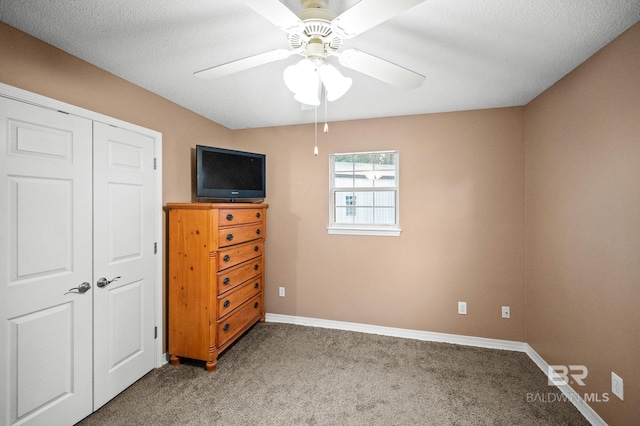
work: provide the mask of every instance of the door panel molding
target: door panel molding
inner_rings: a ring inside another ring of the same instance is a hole
[[[98,408],[150,370],[149,365],[153,365],[154,322],[148,319],[153,317],[153,306],[143,301],[153,298],[153,283],[147,278],[153,275],[154,257],[153,213],[147,206],[153,203],[153,183],[155,179],[153,141],[150,137],[100,123],[94,123],[94,186],[93,209],[95,223],[103,225],[94,229],[94,273],[96,277],[119,278],[106,286],[97,288],[94,292],[94,390],[94,409]]]
[[[26,424],[54,404],[50,401],[64,401],[75,391],[91,396],[91,392],[67,386],[64,367],[54,372],[42,367],[29,372],[22,366],[20,378],[10,363],[16,362],[22,342],[18,340],[18,328],[21,336],[28,334],[30,321],[42,321],[50,315],[51,324],[58,324],[66,311],[72,312],[84,301],[91,299],[97,287],[95,282],[91,282],[91,289],[84,294],[74,293],[65,295],[56,309],[43,307],[21,316],[15,308],[4,302],[9,294],[22,287],[27,289],[45,277],[53,278],[67,289],[80,286],[81,282],[68,283],[76,265],[68,260],[68,253],[87,248],[73,242],[70,247],[57,245],[58,254],[46,266],[36,262],[37,256],[34,245],[20,242],[17,233],[11,235],[8,216],[0,221],[0,251],[15,253],[11,259],[5,255],[0,261],[0,271],[11,271],[11,285],[4,285],[0,293],[0,319],[6,320],[5,331],[0,333],[0,381],[10,381],[12,386],[17,386],[19,381],[33,381],[35,376],[45,374],[41,379],[51,379],[52,386],[44,385],[40,392],[22,396],[9,408],[4,405],[10,401],[6,393],[9,383],[0,390],[0,408],[11,410],[0,422]],[[151,259],[154,276],[151,285],[153,296],[153,328],[163,330],[162,257],[163,228],[162,191],[162,134],[158,132],[30,92],[0,83],[0,97],[45,109],[52,113],[105,124],[137,134],[150,140],[153,147],[153,164],[143,165],[138,148],[114,144],[110,160],[116,166],[135,173],[142,167],[154,168],[152,188],[153,199],[151,237],[157,248]],[[61,171],[70,168],[76,154],[70,144],[70,133],[55,125],[40,126],[26,119],[10,121],[6,127],[9,138],[6,155],[24,159],[25,169],[15,170],[6,169],[6,175],[13,181],[3,190],[12,192],[11,197],[22,197],[23,188],[32,187],[31,196],[21,200],[25,210],[32,212],[37,192],[43,197],[65,198],[64,179],[48,182],[35,173],[43,161],[50,165],[58,163]],[[43,233],[42,240],[51,241],[68,234],[64,205],[59,212],[50,212],[48,223],[58,224],[50,229],[40,226]],[[131,241],[122,240],[115,248],[118,263],[145,251],[144,247],[133,247]],[[154,366],[159,367],[164,364],[162,333],[151,345]],[[120,354],[123,359],[137,357],[139,342],[122,345]],[[48,418],[61,420],[63,424],[73,422],[64,411],[53,409],[47,414]],[[43,349],[40,365],[49,365],[49,356],[64,364],[64,350],[54,356]],[[38,228],[42,215],[23,216],[31,228]],[[40,209],[46,209],[48,204],[40,199]],[[54,339],[64,342],[65,337],[61,335]],[[19,133],[22,139],[14,141],[14,136]],[[80,326],[72,321],[68,328]],[[56,379],[50,376],[55,373],[63,378]],[[12,213],[15,219],[19,215],[17,210]],[[116,368],[127,363],[117,362]],[[93,410],[98,408],[94,401]],[[74,352],[76,358],[82,355]]]
[[[153,138],[156,162],[154,167],[156,172],[154,202],[155,222],[155,241],[157,241],[156,266],[155,298],[154,305],[156,326],[160,332],[155,344],[155,365],[157,369],[168,361],[163,352],[163,330],[164,330],[162,281],[163,237],[162,171],[162,133],[131,123],[127,122],[38,94],[5,84],[0,82],[0,96],[31,104],[56,111],[60,111],[106,124],[142,134]]]
[[[3,424],[42,424],[52,418],[61,423],[71,423],[92,412],[92,358],[92,294],[67,291],[92,279],[92,256],[86,247],[92,247],[92,145],[92,121],[0,97],[0,137],[0,211],[0,321],[0,411]],[[47,151],[48,132],[7,132],[13,123],[38,121],[33,129],[55,128],[70,135],[72,155],[49,155],[66,151],[56,138],[53,149]],[[48,155],[22,155],[28,148]],[[44,135],[44,140],[37,141],[37,135]]]

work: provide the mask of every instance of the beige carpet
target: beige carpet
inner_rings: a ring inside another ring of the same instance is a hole
[[[217,372],[207,373],[202,362],[186,362],[178,367],[167,365],[148,374],[95,413],[82,421],[81,425],[389,425],[585,425],[589,424],[573,405],[565,402],[528,402],[527,394],[537,395],[561,394],[557,388],[548,386],[546,376],[524,353],[468,347],[359,333],[273,323],[259,323],[219,358]]]

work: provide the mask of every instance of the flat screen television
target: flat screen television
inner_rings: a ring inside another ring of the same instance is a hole
[[[196,198],[201,201],[248,202],[258,202],[266,198],[266,156],[263,154],[239,151],[214,147],[196,145]]]

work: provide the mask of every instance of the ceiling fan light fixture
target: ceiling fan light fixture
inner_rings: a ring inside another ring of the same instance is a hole
[[[309,72],[304,72],[295,92],[294,99],[303,104],[315,106],[320,105],[319,93],[321,81],[319,76],[315,71],[315,67]]]
[[[294,99],[304,105],[314,106],[313,107],[317,106],[321,103],[317,94],[313,94],[310,90],[304,92],[298,93],[294,95]]]
[[[295,65],[292,65],[286,68],[283,74],[283,77],[286,87],[294,93],[294,99],[306,105],[316,106],[320,104],[319,94],[320,86],[320,78],[315,66],[310,59],[303,59]]]
[[[321,80],[327,91],[327,100],[332,101],[336,100],[343,96],[350,88],[352,84],[352,78],[344,77],[332,64],[326,64],[319,68],[319,72]]]
[[[313,74],[315,74],[315,67],[311,61],[307,59],[304,59],[294,65],[288,66],[283,73],[283,77],[286,87],[294,93],[297,93],[304,89],[304,85],[307,84]]]
[[[284,69],[283,78],[284,82],[287,87],[291,92],[295,93],[299,90],[301,77],[298,66],[296,65],[291,65]]]

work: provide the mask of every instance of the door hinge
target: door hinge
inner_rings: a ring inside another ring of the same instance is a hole
[[[157,242],[154,242],[154,254],[157,254]]]
[[[158,331],[157,327],[158,326],[154,327],[154,339],[157,339],[158,335]]]
[[[154,157],[153,162],[153,169],[156,170],[157,168],[157,158]]]

